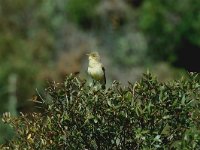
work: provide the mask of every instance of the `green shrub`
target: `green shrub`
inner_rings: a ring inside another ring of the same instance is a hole
[[[200,32],[198,25],[200,24],[200,19],[199,15],[194,14],[199,14],[199,10],[200,0],[189,0],[165,1],[165,2],[157,0],[153,0],[151,1],[145,0],[139,11],[139,19],[138,24],[140,28],[146,35],[148,39],[148,46],[149,54],[155,58],[159,60],[166,60],[172,62],[176,60],[176,54],[177,48],[183,44],[183,40],[187,40],[190,43],[195,46],[200,46],[200,40],[199,36]]]
[[[113,82],[112,86],[105,90],[89,86],[83,81],[74,76],[68,76],[64,83],[53,83],[46,89],[47,93],[46,98],[39,97],[36,101],[44,111],[44,113],[23,114],[19,117],[10,117],[9,113],[5,113],[3,117],[3,121],[9,124],[15,129],[16,133],[15,138],[2,146],[2,148],[19,149],[69,149],[155,149],[159,148],[172,149],[200,149],[200,112],[199,108],[200,104],[200,82],[197,74],[190,74],[187,80],[183,78],[177,81],[173,81],[166,83],[160,83],[148,73],[144,74],[140,82],[134,84],[130,83],[128,87],[121,87],[118,82]]]
[[[70,20],[71,20],[81,27],[85,29],[86,29],[90,28],[93,23],[99,19],[95,18],[98,16],[95,13],[95,8],[99,1],[100,0],[83,0],[85,1],[79,0],[69,0],[66,6],[66,8],[67,14]]]

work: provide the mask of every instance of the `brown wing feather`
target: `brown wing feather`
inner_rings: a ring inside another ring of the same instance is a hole
[[[104,86],[101,86],[105,89],[106,82],[105,69],[103,66],[102,69],[104,73],[104,78],[102,80],[102,85]]]

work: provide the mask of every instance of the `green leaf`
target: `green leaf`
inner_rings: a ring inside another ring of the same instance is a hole
[[[166,124],[161,133],[161,134],[168,135],[169,135],[171,127],[172,126],[170,126],[167,124]]]
[[[181,100],[181,104],[184,105],[185,105],[185,99],[186,101],[185,95],[183,95]]]
[[[118,138],[116,138],[116,145],[118,146],[120,143],[120,139]]]

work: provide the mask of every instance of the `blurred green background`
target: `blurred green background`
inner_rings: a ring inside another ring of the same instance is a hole
[[[165,1],[155,0],[56,0],[0,0],[0,113],[10,111],[14,116],[21,112],[28,112],[33,111],[33,106],[29,101],[36,92],[36,88],[42,94],[47,80],[53,80],[58,81],[63,79],[67,74],[79,71],[82,78],[88,78],[86,71],[87,67],[87,58],[85,55],[88,51],[95,50],[99,51],[106,69],[106,74],[108,81],[108,86],[114,80],[118,80],[124,85],[128,81],[133,82],[139,79],[142,73],[148,69],[156,75],[162,81],[179,78],[187,71],[200,71],[198,56],[198,52],[200,48],[200,0],[169,0]],[[9,128],[0,122],[0,143],[9,138],[12,134]]]

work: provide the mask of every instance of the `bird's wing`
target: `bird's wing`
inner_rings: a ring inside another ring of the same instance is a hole
[[[102,69],[104,74],[104,79],[103,80],[105,86],[106,83],[106,78],[105,73],[105,69],[102,65]]]

